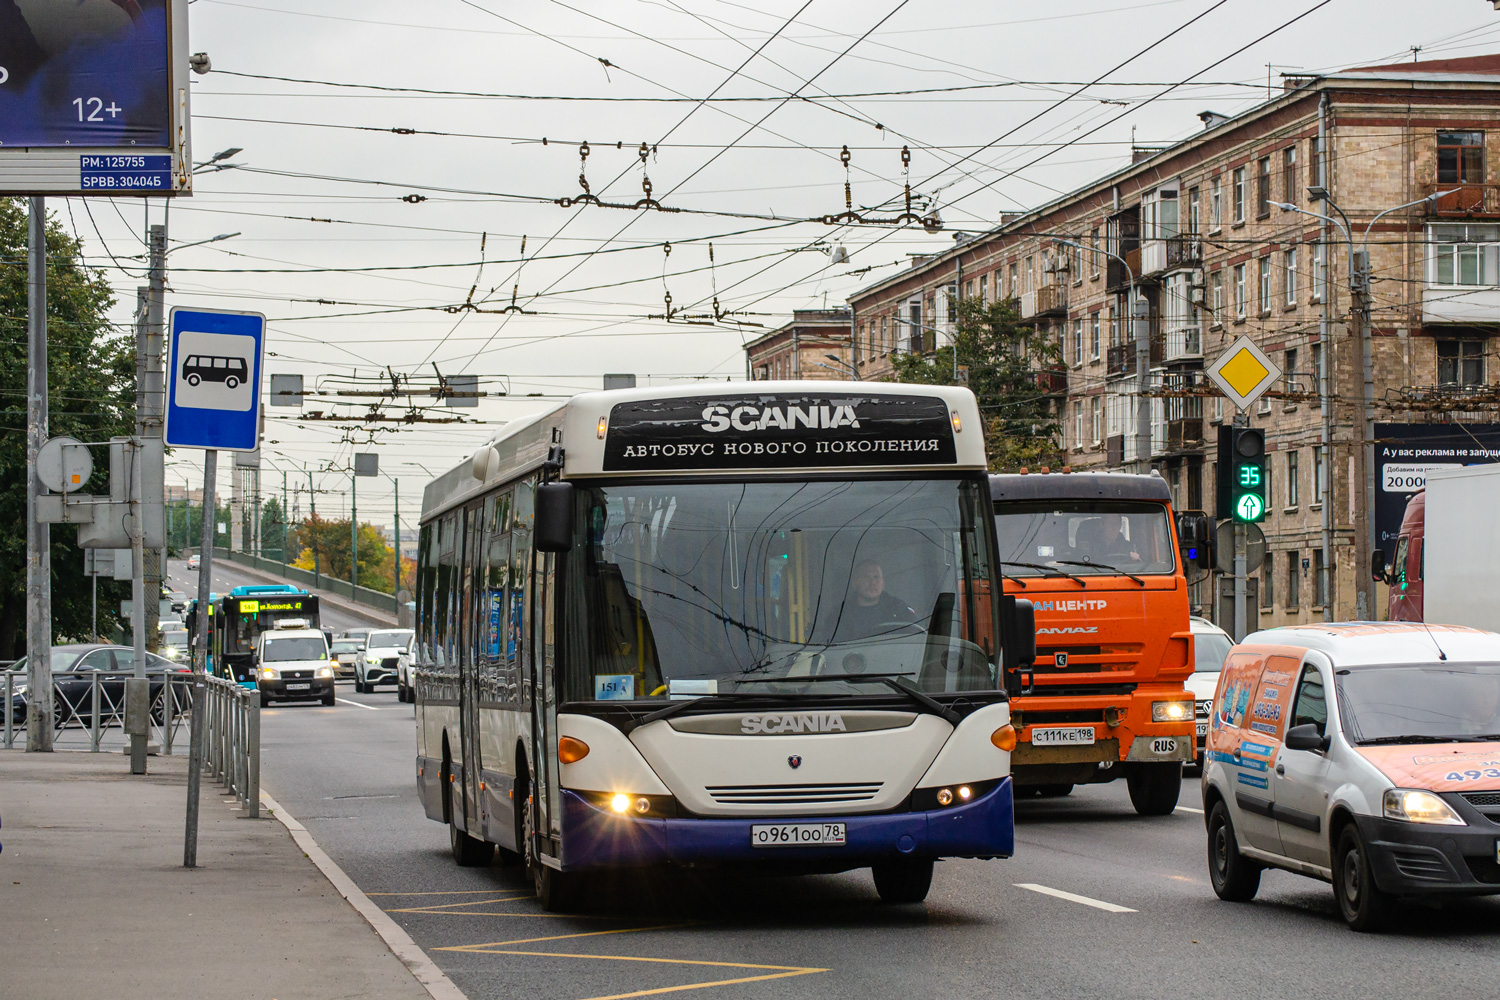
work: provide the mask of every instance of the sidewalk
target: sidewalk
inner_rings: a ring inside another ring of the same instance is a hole
[[[286,828],[274,818],[250,820],[207,779],[202,790],[197,870],[182,868],[186,756],[151,757],[149,776],[132,777],[122,754],[5,752],[0,752],[0,937],[4,941],[3,994],[33,1000],[73,1000],[87,996],[181,1000],[305,1000],[362,997],[431,1000],[427,991],[293,841]]]

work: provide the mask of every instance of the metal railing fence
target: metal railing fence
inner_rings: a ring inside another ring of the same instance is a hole
[[[260,777],[260,703],[257,691],[217,677],[201,677],[204,684],[203,715],[199,722],[204,728],[203,771],[217,781],[240,801],[251,818],[259,817]]]
[[[127,746],[129,740],[124,732],[125,710],[125,681],[135,675],[131,670],[117,671],[66,671],[53,673],[53,744],[59,749],[85,749],[95,752]],[[192,707],[192,674],[182,671],[148,671],[151,720],[150,740],[158,745],[162,754],[170,755],[186,740],[184,723]],[[26,718],[30,706],[26,676],[22,671],[3,670],[3,705],[0,709],[0,746],[7,750],[25,742]]]

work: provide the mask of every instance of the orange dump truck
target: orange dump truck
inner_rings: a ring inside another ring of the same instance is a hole
[[[1194,761],[1194,701],[1184,685],[1194,663],[1186,578],[1168,486],[1159,476],[1111,473],[992,475],[990,481],[1005,594],[1032,601],[1036,625],[1036,660],[1030,671],[1011,681],[1013,722],[1021,740],[1011,758],[1016,795],[1065,795],[1076,785],[1126,778],[1133,806],[1143,815],[1164,815],[1176,808],[1184,762]],[[1185,537],[1207,538],[1207,521],[1200,515],[1183,515]]]

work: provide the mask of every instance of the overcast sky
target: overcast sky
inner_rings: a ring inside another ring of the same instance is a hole
[[[631,372],[650,382],[744,376],[743,342],[785,321],[792,309],[839,305],[861,284],[886,278],[912,254],[951,246],[953,231],[989,228],[1001,212],[1034,206],[1127,162],[1131,143],[1162,144],[1196,132],[1201,109],[1233,113],[1266,98],[1267,72],[1307,71],[1409,59],[1500,53],[1500,17],[1486,0],[1052,0],[864,0],[607,0],[359,0],[193,0],[190,50],[209,52],[215,72],[193,77],[194,159],[239,146],[235,169],[205,174],[169,209],[172,246],[237,232],[237,237],[170,254],[168,303],[261,311],[269,317],[268,372],[303,373],[310,389],[347,389],[381,371],[480,375],[483,388],[511,398],[454,412],[493,423],[533,410],[548,398],[600,387],[603,372]],[[346,512],[347,472],[353,451],[375,451],[403,486],[404,526],[415,526],[420,487],[495,432],[496,424],[404,426],[369,436],[270,409],[264,457],[306,487],[304,467],[318,473],[319,512]],[[116,319],[128,321],[145,223],[163,220],[162,201],[50,199],[120,291]],[[787,222],[843,212],[846,175],[857,211],[890,217],[902,210],[902,145],[911,147],[910,181],[921,205],[935,198],[947,230]],[[691,214],[552,204],[581,193],[579,143],[586,140],[589,190],[607,202],[635,204],[648,174],[657,201]],[[391,482],[361,482],[360,519],[390,522]],[[662,321],[667,293],[675,310],[702,318],[717,300],[740,321],[703,325]],[[197,452],[175,455],[168,481],[199,480]],[[262,489],[279,493],[282,476],[267,464]],[[833,266],[824,249],[841,242],[850,260]],[[1306,16],[1234,56],[1236,50],[1310,10]],[[312,397],[305,410],[352,411]],[[495,94],[616,100],[533,100]],[[1100,84],[1068,96],[1121,62]]]

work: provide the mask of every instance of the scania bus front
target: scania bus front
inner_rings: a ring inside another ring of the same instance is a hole
[[[1168,487],[1158,475],[1087,474],[991,475],[990,482],[1005,592],[1032,601],[1037,629],[1037,659],[1026,690],[1013,700],[1013,723],[1021,738],[1011,762],[1018,794],[1066,795],[1074,785],[1127,778],[1132,803],[1142,815],[1166,814],[1177,806],[1183,762],[1194,760],[1194,703],[1183,683],[1194,667],[1188,595]]]

